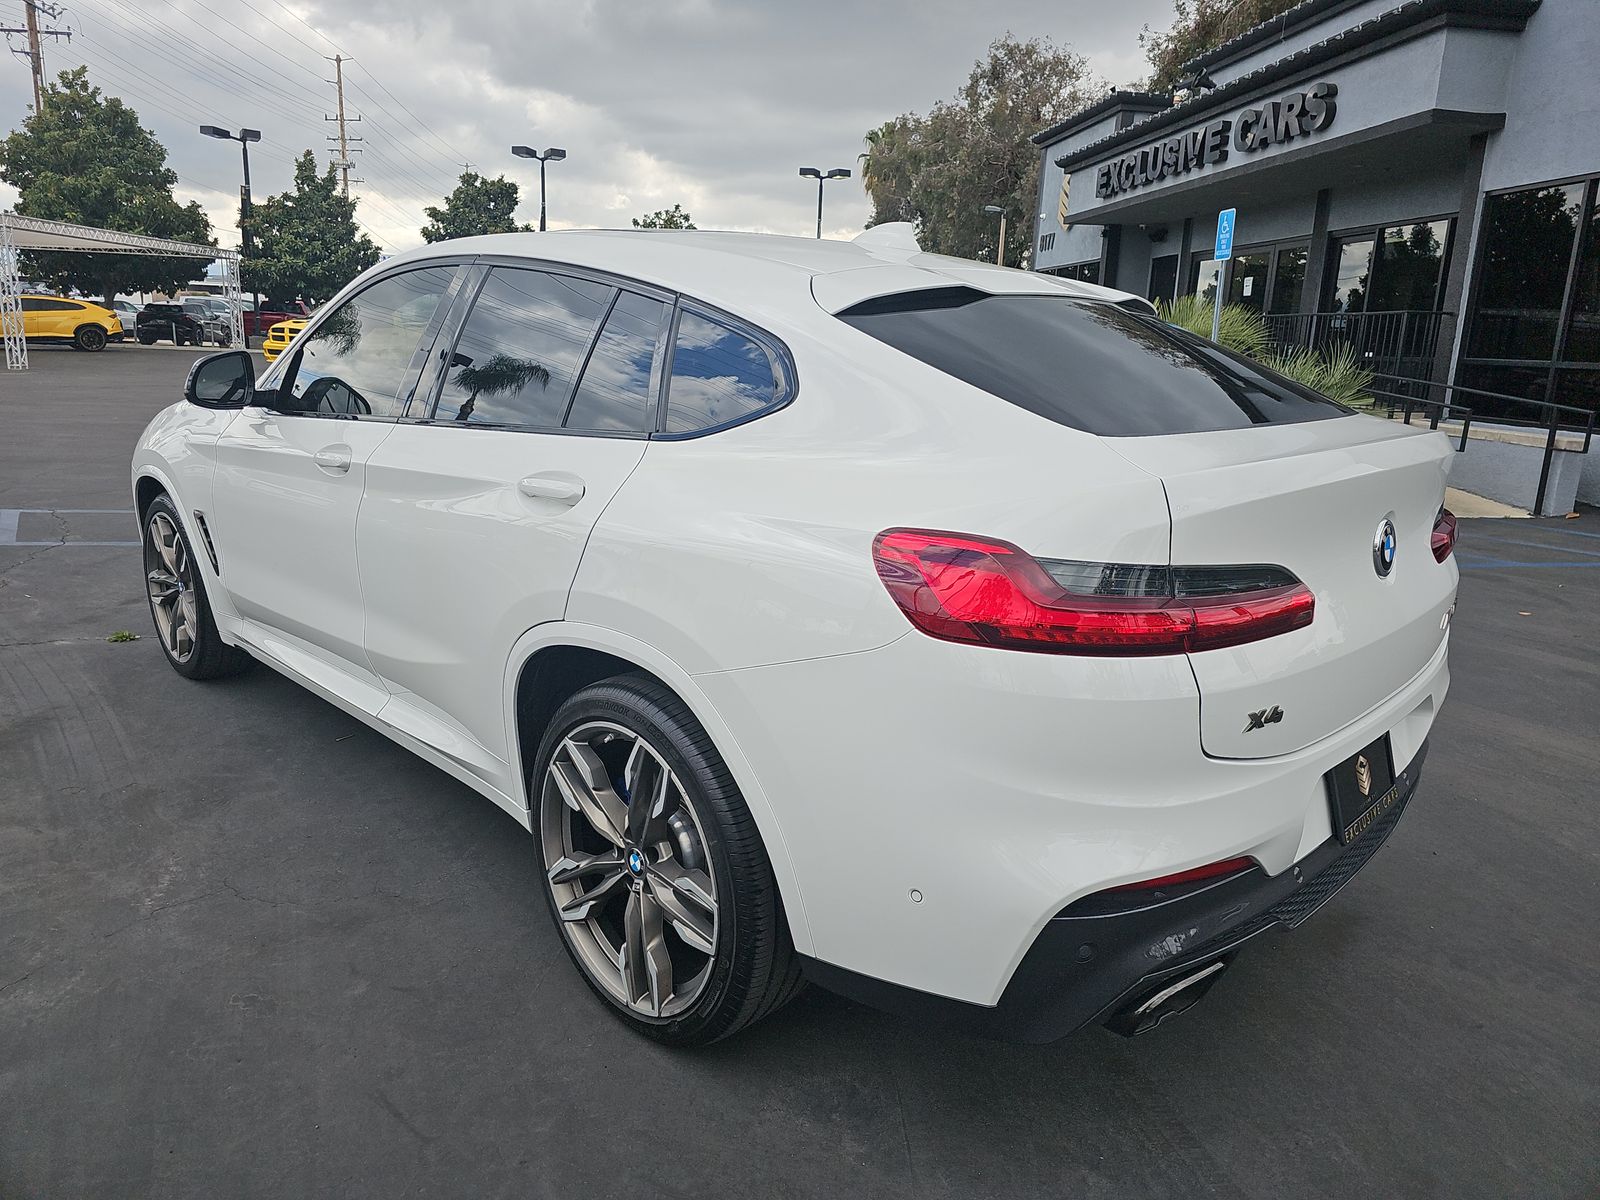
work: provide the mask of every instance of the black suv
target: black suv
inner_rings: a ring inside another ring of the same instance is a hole
[[[150,345],[162,338],[170,338],[175,345],[203,345],[205,336],[204,326],[197,316],[178,303],[149,303],[136,316],[135,330],[137,339],[141,344]]]

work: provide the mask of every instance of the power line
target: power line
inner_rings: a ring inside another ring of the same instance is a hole
[[[34,111],[36,116],[42,114],[45,94],[45,74],[41,38],[71,39],[71,30],[60,30],[53,27],[40,27],[38,18],[41,13],[48,19],[58,19],[62,11],[59,6],[47,4],[40,0],[23,0],[25,19],[24,28],[0,27],[0,32],[6,35],[8,43],[12,34],[25,34],[29,44],[25,51],[12,49],[13,53],[28,59],[32,76],[34,96]]]
[[[436,145],[440,147],[447,159],[453,161],[455,150],[443,139],[374,75],[368,72],[370,80],[387,95],[423,130],[434,138]],[[276,7],[326,43],[338,53],[346,53],[341,47],[278,0],[270,0]],[[352,82],[352,87],[361,94],[366,95],[357,83]],[[284,29],[264,14],[260,14],[277,28]],[[290,37],[296,37],[290,31],[284,30]],[[252,0],[246,0],[247,4],[253,7]]]

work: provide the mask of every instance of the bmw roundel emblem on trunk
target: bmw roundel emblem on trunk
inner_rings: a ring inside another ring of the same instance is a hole
[[[1388,577],[1394,564],[1397,544],[1395,528],[1392,519],[1384,518],[1376,531],[1373,547],[1373,562],[1374,568],[1379,577]]]

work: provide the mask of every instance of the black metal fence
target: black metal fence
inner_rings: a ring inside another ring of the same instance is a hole
[[[1582,434],[1581,453],[1588,454],[1593,441],[1597,411],[1467,387],[1452,386],[1395,373],[1375,372],[1374,387],[1367,390],[1392,417],[1398,417],[1410,425],[1414,412],[1427,413],[1430,428],[1437,429],[1441,418],[1460,421],[1458,452],[1466,450],[1473,414],[1472,407],[1454,400],[1495,401],[1498,407],[1518,405],[1537,411],[1538,417],[1495,416],[1495,424],[1537,429],[1546,435],[1533,510],[1534,515],[1542,515],[1552,462],[1560,433]]]
[[[1266,318],[1276,350],[1284,352],[1307,347],[1323,353],[1336,352],[1340,347],[1350,346],[1360,364],[1376,374],[1423,381],[1432,377],[1441,340],[1453,336],[1454,313],[1416,310],[1391,310],[1366,312],[1319,312],[1307,314],[1268,314]]]

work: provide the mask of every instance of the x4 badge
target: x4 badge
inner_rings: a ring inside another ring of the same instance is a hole
[[[1283,709],[1275,705],[1270,708],[1257,711],[1247,714],[1247,724],[1244,730],[1246,733],[1263,728],[1268,725],[1281,722],[1284,717]]]

